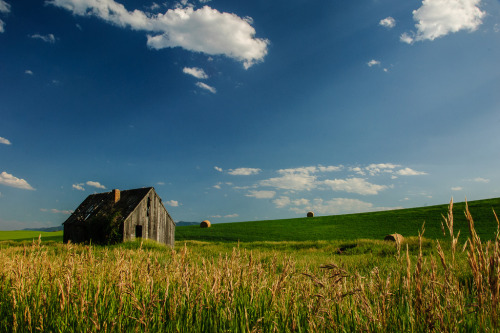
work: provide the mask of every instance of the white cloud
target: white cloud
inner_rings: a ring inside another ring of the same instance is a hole
[[[85,184],[73,184],[72,187],[74,189],[82,191],[86,191],[85,190],[83,186]]]
[[[161,181],[156,183],[158,184],[156,185],[162,186],[166,185],[164,184],[166,183]]]
[[[175,200],[171,200],[164,202],[169,206],[173,207],[177,207],[179,206],[179,202]]]
[[[289,205],[291,202],[290,198],[285,196],[281,196],[280,198],[276,198],[273,202],[276,206],[278,208],[282,208]]]
[[[251,175],[255,175],[261,172],[262,170],[258,168],[239,168],[235,169],[232,169],[228,170],[228,174],[233,175],[241,175],[246,176]]]
[[[10,4],[9,4],[3,0],[0,0],[0,13],[2,13],[6,14],[10,12]]]
[[[0,144],[11,145],[11,143],[8,139],[1,137],[0,138]]]
[[[215,167],[213,168],[219,172],[223,172],[223,169],[217,166],[213,166]]]
[[[404,32],[406,33],[401,34],[400,39],[400,41],[408,44],[412,44],[414,41],[414,39],[411,34]]]
[[[73,211],[71,210],[66,210],[50,209],[43,209],[42,207],[41,211],[46,212],[50,212],[56,214],[62,214],[69,215],[73,213]]]
[[[263,60],[267,53],[269,41],[265,39],[255,38],[256,30],[252,27],[250,18],[241,18],[234,14],[221,12],[206,6],[195,10],[192,6],[185,7],[179,6],[174,9],[170,9],[164,13],[153,14],[145,13],[139,10],[129,11],[121,4],[111,0],[48,0],[47,3],[71,11],[74,15],[89,16],[95,16],[105,21],[121,27],[128,27],[134,30],[140,30],[153,33],[147,36],[147,45],[154,49],[181,47],[189,51],[200,52],[210,55],[223,55],[242,62],[245,68]]]
[[[412,169],[407,167],[408,168],[401,169],[397,171],[396,172],[397,175],[404,176],[410,176],[423,175],[427,175],[427,173],[426,172],[418,171]]]
[[[34,39],[39,39],[45,42],[53,44],[56,40],[55,36],[53,34],[43,35],[38,34],[30,35],[30,37]]]
[[[16,188],[30,190],[35,190],[26,180],[18,178],[4,171],[0,175],[0,184]]]
[[[282,174],[280,177],[276,177],[260,181],[259,184],[262,186],[266,186],[275,187],[280,189],[291,190],[310,190],[316,187],[316,181],[317,177],[309,174],[309,172],[298,171],[294,171],[291,169],[287,169],[278,171]]]
[[[390,29],[396,26],[396,22],[395,19],[389,16],[389,17],[382,19],[379,23],[379,25],[383,26]]]
[[[338,166],[323,166],[319,165],[318,168],[319,171],[322,172],[330,172],[339,171],[343,169],[343,167],[342,165]]]
[[[25,70],[25,74],[29,75],[33,75],[34,73],[30,70]]]
[[[213,87],[206,84],[202,82],[197,82],[196,85],[197,86],[200,88],[204,89],[214,94],[216,93],[216,89]]]
[[[234,218],[239,217],[239,214],[235,213],[233,214],[229,214],[224,216],[224,218]]]
[[[300,199],[292,200],[291,203],[292,204],[296,206],[305,206],[310,205],[310,200],[304,198]]]
[[[389,187],[385,185],[380,185],[369,183],[365,179],[361,178],[349,178],[347,179],[343,179],[325,180],[323,183],[328,186],[334,191],[344,191],[350,193],[355,193],[363,195],[374,195],[383,190],[387,189]]]
[[[208,76],[204,71],[203,69],[195,67],[190,68],[188,67],[184,67],[183,69],[183,73],[191,75],[199,79],[207,79],[208,77]]]
[[[4,33],[5,31],[5,27],[4,29],[5,25],[5,21],[4,23],[0,18],[0,33]]]
[[[221,189],[221,184],[223,183],[219,183],[215,185],[214,184],[213,188],[220,189]]]
[[[481,178],[482,177],[478,177],[473,179],[474,182],[485,183],[489,183],[490,180],[489,179]]]
[[[454,191],[462,191],[463,189],[463,187],[457,186],[456,187],[452,187],[451,190]]]
[[[371,60],[366,64],[370,67],[374,66],[375,65],[380,65],[380,61],[373,59]]]
[[[256,190],[251,190],[253,191],[249,191],[249,194],[244,195],[248,197],[253,197],[259,199],[269,199],[274,197],[276,193],[275,191],[271,191],[261,190],[260,191]]]
[[[92,181],[88,181],[87,180],[86,185],[91,186],[96,188],[105,189],[106,189],[106,187],[98,182]]]
[[[291,208],[291,210],[297,212],[295,213],[301,214],[308,210],[312,211],[316,214],[325,215],[331,215],[343,213],[364,212],[372,210],[375,210],[373,204],[356,199],[340,198],[335,198],[330,200],[316,199],[313,202],[310,206],[301,208],[297,207]]]
[[[407,33],[401,34],[400,40],[410,44],[415,41],[433,40],[440,37],[463,30],[474,31],[482,24],[482,19],[486,13],[480,10],[479,5],[482,0],[422,0],[422,6],[418,9],[413,11],[413,17],[416,22],[417,32],[412,36]]]
[[[381,173],[392,173],[395,168],[400,167],[400,165],[396,165],[391,163],[380,163],[378,164],[372,164],[368,165],[365,169],[371,176],[374,176]]]

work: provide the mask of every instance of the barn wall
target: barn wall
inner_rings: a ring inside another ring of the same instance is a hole
[[[173,246],[174,242],[175,225],[162,203],[160,198],[153,189],[144,198],[124,222],[124,227],[123,240],[134,240],[136,237],[136,226],[142,226],[142,238],[152,239],[158,242]]]

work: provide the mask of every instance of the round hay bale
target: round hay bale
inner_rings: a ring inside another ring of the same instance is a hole
[[[401,234],[395,233],[393,234],[392,234],[385,236],[384,240],[389,241],[397,242],[402,243],[404,239],[404,238]]]
[[[205,220],[201,222],[200,225],[201,228],[210,228],[211,226],[211,224],[209,220]]]
[[[307,213],[307,217],[314,217],[314,212],[310,211]]]

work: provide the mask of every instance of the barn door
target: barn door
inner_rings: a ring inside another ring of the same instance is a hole
[[[142,238],[142,225],[136,225],[135,232],[135,237],[138,238]]]

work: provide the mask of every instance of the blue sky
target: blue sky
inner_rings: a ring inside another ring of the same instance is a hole
[[[500,128],[500,2],[492,0],[358,1],[247,1],[203,0],[174,2],[121,0],[0,0],[0,230],[60,225],[89,193],[154,186],[174,220],[225,222],[301,217],[311,210],[320,216],[447,203],[452,196],[457,201],[499,197]]]

